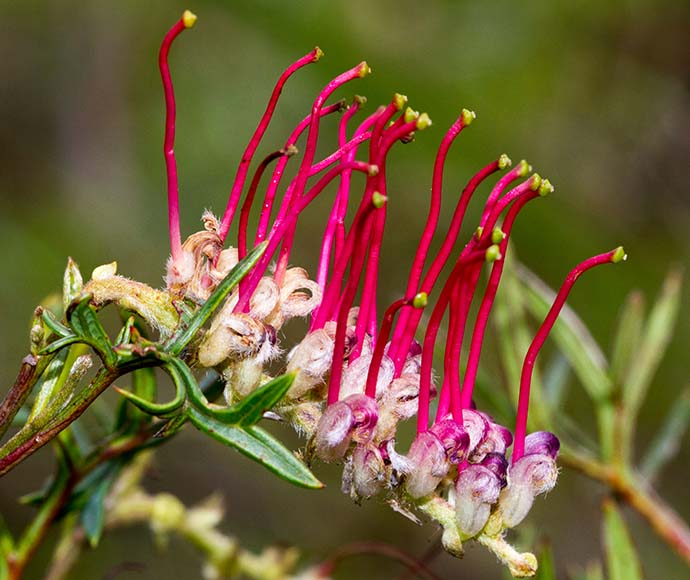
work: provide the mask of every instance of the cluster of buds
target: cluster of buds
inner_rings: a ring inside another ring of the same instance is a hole
[[[193,353],[196,368],[214,368],[224,376],[226,403],[233,404],[264,384],[277,369],[295,374],[289,392],[268,415],[290,423],[308,438],[306,457],[344,464],[343,489],[357,501],[380,494],[402,511],[421,510],[444,526],[444,546],[458,554],[465,540],[478,537],[508,563],[515,575],[529,575],[536,569],[531,559],[502,544],[503,533],[525,518],[536,495],[551,490],[556,483],[559,440],[548,432],[526,433],[531,374],[536,358],[577,276],[591,267],[624,259],[622,247],[589,259],[571,271],[528,352],[522,374],[516,424],[513,432],[473,405],[473,392],[485,330],[501,278],[514,220],[527,203],[554,191],[524,160],[511,169],[511,160],[503,154],[478,171],[463,189],[439,250],[430,261],[429,253],[439,220],[446,158],[455,139],[476,117],[465,108],[441,140],[433,171],[429,212],[403,296],[378,316],[377,291],[387,205],[391,196],[386,180],[388,153],[396,143],[407,143],[432,124],[429,116],[407,107],[407,98],[399,94],[354,125],[365,99],[327,104],[335,90],[372,72],[365,61],[334,78],[316,97],[309,114],[299,123],[282,147],[261,160],[247,186],[250,167],[287,80],[299,69],[322,58],[318,47],[289,66],[279,79],[260,122],[241,159],[225,211],[220,219],[208,212],[203,215],[204,230],[180,241],[177,173],[174,152],[175,104],[168,63],[169,48],[177,36],[196,21],[187,11],[165,37],[159,56],[167,111],[164,151],[167,169],[171,253],[166,274],[167,292],[175,298],[202,304],[232,267],[247,254],[251,209],[258,191],[264,191],[253,244],[266,243],[266,251],[215,316]],[[290,267],[291,251],[300,214],[331,185],[336,194],[323,234],[315,280],[301,267]],[[477,228],[463,247],[455,250],[468,204],[481,184],[497,172],[504,172],[490,191]],[[316,159],[322,120],[339,112],[338,148],[324,159]],[[281,328],[292,317],[306,317],[310,322],[307,334],[289,350],[280,346]],[[416,416],[416,436],[406,452],[395,445],[398,423]],[[443,373],[434,385],[432,366],[439,333],[447,314]],[[484,290],[470,337],[468,327],[471,308],[480,285]],[[416,340],[423,309],[434,301],[421,342]],[[300,159],[292,180],[284,184],[285,168],[291,159]],[[225,247],[230,229],[238,215],[236,247]],[[353,192],[353,172],[364,174],[362,193]],[[460,373],[464,342],[469,343],[464,373]],[[479,283],[484,265],[490,268],[486,285]],[[438,401],[432,418],[430,404],[436,395]],[[440,279],[443,270],[451,270],[445,281]],[[268,186],[259,186],[268,171]]]

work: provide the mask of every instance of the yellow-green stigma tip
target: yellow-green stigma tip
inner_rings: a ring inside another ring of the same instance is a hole
[[[611,262],[616,263],[627,260],[627,255],[623,247],[624,246],[620,246],[615,249],[611,257]]]
[[[502,257],[499,246],[496,243],[488,247],[485,254],[485,258],[487,262],[494,262],[501,259]]]
[[[505,169],[511,166],[512,164],[512,160],[505,154],[501,154],[498,160],[498,163],[499,169]]]
[[[398,111],[402,110],[407,103],[409,98],[405,95],[399,94],[400,93],[395,93],[393,99],[393,103],[396,108]]]
[[[316,46],[313,51],[314,55],[313,60],[315,62],[319,61],[325,54],[324,53],[320,47]]]
[[[521,177],[523,177],[527,175],[532,169],[531,165],[525,160],[523,160],[525,159],[521,160],[518,166],[518,171],[517,175]]]
[[[427,113],[422,113],[417,120],[416,128],[419,130],[423,130],[427,128],[432,125],[432,121]]]
[[[372,69],[371,68],[366,61],[364,61],[360,64],[359,77],[362,78],[372,73]]]
[[[491,239],[493,244],[498,244],[505,239],[506,235],[501,229],[497,227],[492,232],[492,234]]]
[[[475,231],[475,237],[478,241],[480,239],[483,233],[483,228],[482,226],[478,226]]]
[[[542,182],[542,178],[541,177],[538,173],[534,173],[531,177],[530,180],[530,184],[529,186],[532,191],[538,191],[540,187]]]
[[[366,96],[356,95],[355,94],[352,101],[357,103],[361,106],[365,105],[367,103],[367,99]]]
[[[419,112],[415,111],[411,107],[407,107],[407,108],[404,113],[404,120],[406,124],[415,120],[419,117]]]
[[[299,152],[298,148],[294,145],[290,144],[282,150],[284,155],[287,157],[290,157],[295,155],[299,153]]]
[[[467,126],[471,124],[476,118],[476,112],[463,108],[461,114],[462,122],[463,126]]]
[[[197,19],[197,15],[190,11],[185,9],[182,16],[182,20],[185,28],[192,28],[195,24]]]
[[[548,195],[554,191],[554,187],[548,179],[543,179],[539,187],[538,194],[543,197]]]
[[[387,201],[387,197],[379,192],[373,192],[371,200],[375,208],[379,209],[385,206]]]
[[[420,292],[413,298],[412,304],[414,308],[424,308],[427,304],[428,300],[428,296],[426,292]]]
[[[370,177],[374,177],[378,175],[379,173],[379,166],[375,164],[370,164],[367,171],[367,175]]]

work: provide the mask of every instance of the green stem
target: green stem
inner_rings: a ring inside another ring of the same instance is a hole
[[[36,433],[21,431],[6,443],[0,451],[0,476],[8,472],[21,462],[46,444],[84,413],[91,404],[119,375],[117,370],[101,368],[91,382],[56,418],[45,425]]]
[[[28,355],[23,360],[17,377],[14,384],[8,393],[0,406],[0,437],[2,437],[10,426],[13,419],[27,398],[41,373],[37,372],[41,361],[40,367],[44,368],[44,362],[41,357],[37,357],[33,355]]]

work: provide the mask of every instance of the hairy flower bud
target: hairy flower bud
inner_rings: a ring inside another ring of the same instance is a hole
[[[446,419],[433,425],[430,431],[438,437],[444,447],[448,461],[455,464],[462,462],[467,456],[467,452],[470,442],[470,437],[461,425],[452,419]]]
[[[280,290],[278,286],[271,277],[264,276],[260,280],[254,293],[250,299],[250,315],[256,319],[271,323],[275,322],[274,317],[280,298]],[[282,320],[280,320],[280,324],[275,325],[280,327]]]
[[[343,372],[340,395],[341,397],[364,392],[370,365],[372,358],[371,354],[362,355],[349,363]],[[386,391],[393,378],[394,372],[394,365],[392,360],[388,357],[384,356],[381,362],[378,373],[376,391],[377,397]]]
[[[369,444],[355,446],[352,459],[352,485],[351,494],[356,498],[361,498],[365,499],[373,496],[379,493],[385,486],[386,481],[385,466],[381,452],[375,445]]]
[[[560,443],[557,437],[552,433],[545,431],[538,431],[528,435],[525,440],[525,447],[524,451],[525,455],[538,454],[549,455],[554,461],[557,457],[560,447]]]
[[[310,333],[289,353],[288,358],[287,372],[298,372],[288,394],[290,398],[297,399],[316,386],[323,384],[325,375],[329,371],[333,355],[334,341],[324,328]]]
[[[542,454],[532,454],[524,456],[510,467],[508,475],[508,485],[501,494],[500,503],[500,510],[503,523],[508,527],[513,527],[519,524],[526,516],[531,508],[535,496],[549,491],[555,486],[558,474],[558,470],[555,461],[550,455]]]
[[[213,367],[229,360],[239,360],[257,355],[266,339],[266,329],[261,322],[246,314],[233,314],[224,308],[215,319],[200,345],[198,355],[199,363],[205,367]]]
[[[366,444],[371,440],[378,418],[377,407],[375,401],[365,395],[352,395],[327,407],[317,426],[314,438],[315,454],[324,461],[334,461],[342,458],[345,454],[351,441],[362,444]]]
[[[463,409],[462,414],[464,431],[465,430],[470,437],[468,453],[471,455],[474,451],[483,441],[489,429],[488,422],[480,412],[469,409]]]
[[[491,469],[483,465],[469,465],[459,473],[455,488],[455,499],[456,521],[460,530],[469,537],[476,535],[485,526],[490,514],[491,508],[498,500],[501,488],[500,480]]]
[[[494,422],[487,416],[482,413],[486,420],[487,424],[487,429],[484,437],[473,451],[470,460],[475,463],[481,462],[487,454],[492,453],[504,454],[508,448],[512,443],[513,437],[510,430],[501,425]]]
[[[448,471],[449,465],[446,455],[446,451],[443,444],[435,434],[428,430],[417,435],[410,448],[407,458],[412,467],[405,480],[405,488],[408,494],[415,499],[423,497],[433,492]]]

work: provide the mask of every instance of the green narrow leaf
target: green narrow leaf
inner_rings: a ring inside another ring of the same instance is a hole
[[[599,401],[605,399],[610,393],[612,389],[612,384],[608,374],[608,364],[603,353],[585,325],[575,312],[566,305],[561,312],[558,320],[551,331],[551,335],[562,352],[568,359],[573,369],[586,391],[594,400]],[[525,290],[526,304],[530,312],[540,321],[545,318],[555,297],[555,293],[533,273],[519,265],[518,274]]]
[[[185,408],[182,412],[168,420],[152,437],[156,440],[162,440],[171,437],[181,430],[188,420],[188,412]]]
[[[254,425],[260,421],[265,411],[270,409],[284,397],[295,379],[296,373],[290,373],[275,378],[261,386],[235,405],[225,409],[209,409],[212,415],[224,423],[233,424],[246,427]]]
[[[144,397],[140,396],[135,392],[129,392],[119,388],[113,387],[117,392],[146,414],[156,416],[164,416],[169,415],[180,409],[186,401],[187,385],[189,378],[186,373],[181,373],[176,365],[167,364],[162,367],[168,372],[175,386],[175,397],[171,401],[164,403],[157,403],[153,400],[145,397],[155,397],[155,371],[152,369],[139,369],[136,373],[147,370],[151,373],[146,379],[140,378],[140,387],[144,387]],[[153,381],[153,390],[150,384],[151,380]],[[146,381],[142,386],[141,381]],[[194,380],[190,372],[188,374]]]
[[[77,264],[71,257],[69,257],[63,278],[63,311],[66,312],[70,304],[81,294],[83,287],[83,279]]]
[[[617,385],[621,385],[627,380],[632,360],[638,348],[645,314],[644,296],[639,292],[635,291],[630,293],[622,307],[613,343],[610,370],[612,378]]]
[[[105,509],[104,502],[112,481],[106,480],[102,481],[92,490],[80,515],[81,525],[92,548],[97,547],[103,532],[105,517]]]
[[[649,446],[647,451],[640,464],[639,470],[644,477],[649,480],[655,479],[666,464],[678,454],[684,434],[687,430],[690,419],[690,387],[686,387],[669,411],[659,430]]]
[[[47,309],[43,309],[41,317],[46,326],[55,334],[61,338],[65,338],[75,336],[70,329],[57,320],[53,313]]]
[[[681,276],[678,272],[671,272],[666,279],[660,296],[651,311],[638,349],[631,362],[628,378],[623,385],[623,402],[632,424],[645,398],[654,375],[665,352],[672,334],[678,314],[680,302]]]
[[[534,576],[535,580],[557,580],[556,570],[553,552],[551,545],[547,542],[543,547],[539,554],[538,562],[539,562],[537,574]]]
[[[570,366],[566,357],[559,352],[554,356],[545,369],[543,383],[544,387],[543,391],[550,405],[553,409],[560,409],[562,405],[568,390],[568,380],[570,377]]]
[[[136,327],[135,320],[135,316],[128,317],[115,340],[115,344],[119,345],[128,344],[131,342],[132,334]]]
[[[196,409],[190,408],[190,420],[199,430],[220,442],[232,447],[261,464],[283,479],[299,486],[310,488],[320,488],[324,486],[295,455],[269,434],[258,427],[250,427],[244,428],[224,424],[214,418],[205,415]]]
[[[250,251],[245,258],[236,265],[221,282],[208,299],[189,321],[188,325],[173,335],[166,345],[166,350],[173,355],[177,355],[183,350],[219,307],[225,299],[255,265],[264,253],[268,242],[264,242]]]
[[[27,421],[32,421],[47,405],[54,396],[56,391],[62,384],[66,375],[64,372],[70,350],[66,349],[59,352],[51,361],[41,377],[39,384],[39,390],[28,418]],[[64,379],[60,382],[61,377]]]
[[[625,523],[613,499],[608,498],[604,501],[603,508],[604,542],[607,560],[608,580],[643,580],[642,570],[635,547],[630,536]]]
[[[67,311],[67,317],[72,330],[83,339],[83,341],[92,346],[97,352],[107,366],[111,366],[115,364],[117,356],[111,344],[108,336],[97,317],[95,309],[90,305],[91,295],[86,293],[77,301],[71,303]]]

